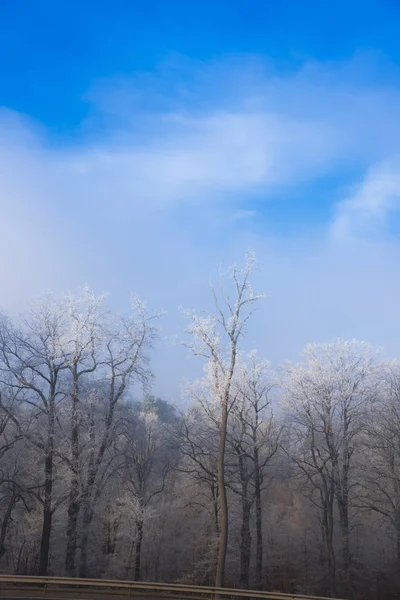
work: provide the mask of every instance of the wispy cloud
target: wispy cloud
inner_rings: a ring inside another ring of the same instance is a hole
[[[400,151],[400,117],[397,109],[400,93],[394,82],[376,85],[371,75],[358,83],[361,59],[338,65],[309,64],[292,74],[280,76],[255,59],[234,64],[222,61],[212,66],[174,62],[155,75],[104,81],[100,89],[95,88],[89,96],[93,106],[92,117],[83,125],[79,144],[56,148],[49,143],[43,131],[40,137],[34,127],[14,117],[3,135],[3,146],[18,145],[23,160],[40,157],[41,178],[59,197],[59,203],[69,203],[83,194],[88,206],[101,208],[122,206],[132,214],[177,203],[206,200],[250,203],[254,197],[267,199],[281,188],[288,189],[352,169],[364,170]],[[155,84],[160,80],[164,83],[160,90]],[[146,107],[142,97],[146,98],[151,110]],[[165,101],[154,101],[161,96]]]
[[[332,226],[332,232],[334,236],[339,238],[354,235],[369,236],[383,229],[393,212],[400,210],[400,158],[397,157],[374,166],[367,173],[362,182],[356,186],[354,192],[347,198],[338,204]]]
[[[263,270],[256,287],[273,291],[248,340],[275,361],[292,356],[308,341],[340,336],[364,337],[395,350],[398,339],[392,326],[397,317],[399,243],[385,237],[385,219],[398,208],[400,183],[398,172],[400,151],[399,74],[390,68],[386,81],[378,81],[369,57],[340,65],[307,64],[297,72],[283,75],[258,60],[233,59],[208,66],[179,61],[156,75],[105,81],[90,93],[91,117],[82,126],[79,143],[60,144],[38,125],[10,111],[1,112],[0,157],[3,171],[0,186],[3,249],[0,261],[1,305],[14,311],[43,288],[74,288],[85,281],[99,289],[109,288],[118,305],[131,288],[149,299],[151,305],[171,311],[164,330],[172,334],[179,324],[178,305],[204,307],[208,301],[207,281],[211,267],[230,263],[252,246],[257,250]],[[179,378],[190,371],[189,363],[182,362],[182,353],[165,349],[156,359],[161,389],[177,390]],[[320,203],[327,203],[326,219],[314,219],[312,225],[302,218],[288,237],[284,221],[299,199],[317,210]],[[270,206],[274,206],[275,223],[269,222]]]

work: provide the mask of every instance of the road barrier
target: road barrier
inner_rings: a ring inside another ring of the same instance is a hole
[[[50,597],[50,593],[56,594],[60,597],[65,594],[73,592],[74,598],[81,597],[89,597],[93,594],[105,596],[112,596],[116,595],[161,600],[213,600],[218,597],[222,600],[235,600],[235,598],[245,599],[249,598],[263,600],[330,600],[325,597],[250,590],[245,590],[188,585],[125,581],[121,580],[89,579],[29,576],[14,576],[0,575],[0,596],[5,596],[4,591],[27,593],[38,592]]]

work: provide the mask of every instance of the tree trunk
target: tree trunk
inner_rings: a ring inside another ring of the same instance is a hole
[[[347,505],[343,505],[342,510],[339,510],[340,516],[340,521],[342,544],[342,558],[344,573],[344,590],[346,597],[350,600],[351,596],[350,581],[350,563],[351,559],[350,548],[349,520],[348,519],[348,509]]]
[[[219,588],[223,587],[224,583],[225,566],[226,558],[228,535],[228,513],[227,494],[225,480],[225,455],[228,415],[228,393],[226,393],[222,404],[218,462],[218,489],[220,501],[220,527],[219,548],[216,573],[215,587]]]
[[[53,510],[52,505],[53,472],[54,450],[55,407],[54,397],[55,389],[53,389],[49,400],[48,427],[45,460],[45,479],[44,492],[43,515],[42,529],[39,560],[39,576],[46,576],[48,567]]]
[[[342,538],[342,554],[344,566],[347,571],[350,564],[351,557],[350,548],[350,542],[349,527],[348,512],[347,507],[343,512],[340,517],[341,532]]]
[[[137,536],[135,546],[135,558],[134,581],[140,581],[141,575],[141,555],[143,536],[143,519],[139,518],[136,522]]]
[[[218,489],[218,485],[214,486],[214,483],[212,486],[213,510],[213,519],[214,523],[216,540],[219,540],[220,533],[219,514],[219,504]],[[212,544],[213,560],[213,566],[212,577],[215,572],[216,573],[218,561],[218,546],[214,543]]]
[[[81,551],[79,569],[79,577],[86,578],[87,576],[88,551],[89,533],[92,517],[91,511],[89,505],[84,505],[83,512],[82,526],[82,530],[80,546]]]
[[[328,549],[328,579],[329,593],[329,597],[336,597],[336,572],[335,557],[334,550],[331,544]]]
[[[218,538],[220,534],[219,517],[219,507],[218,490],[218,486],[214,486],[214,484],[212,484],[211,490],[213,501],[213,519],[216,535]]]
[[[78,501],[79,493],[79,485],[76,476],[74,476],[71,482],[68,510],[67,535],[67,542],[65,566],[68,577],[76,577],[76,559],[77,537],[77,525],[80,508],[80,505]]]
[[[250,585],[249,574],[250,568],[251,546],[250,519],[250,505],[246,496],[242,497],[242,516],[241,537],[240,560],[240,585],[241,589],[249,589]]]
[[[240,589],[249,589],[250,583],[250,567],[251,545],[250,520],[251,512],[251,505],[248,494],[248,487],[249,477],[247,472],[245,458],[244,460],[242,447],[239,443],[235,449],[238,455],[239,474],[241,487],[241,500],[242,516],[241,531],[240,554]]]
[[[49,556],[50,542],[52,523],[52,496],[53,474],[53,452],[52,450],[45,456],[45,487],[43,511],[43,517],[40,549],[39,564],[39,576],[46,576],[47,574]]]
[[[96,459],[95,452],[95,423],[92,417],[89,422],[89,430],[90,450],[87,481],[82,502],[83,515],[82,520],[82,529],[80,543],[80,549],[81,551],[79,569],[79,576],[83,578],[87,577],[88,547],[90,527],[93,515],[94,506],[93,505],[93,493],[95,486],[97,474],[104,452],[106,446],[106,442],[104,437]]]
[[[255,576],[255,589],[263,589],[263,544],[262,521],[261,494],[260,486],[256,482],[255,497],[256,527],[256,553]]]
[[[328,589],[329,597],[336,597],[336,561],[333,543],[333,502],[328,499],[328,500],[324,508],[324,512],[322,524],[323,528],[323,535],[325,542],[327,556],[328,576]]]
[[[259,460],[259,456],[257,443],[258,417],[258,413],[256,408],[256,422],[255,427],[253,430],[253,449],[254,471],[254,489],[255,501],[256,523],[256,553],[255,576],[255,589],[263,589],[263,544],[262,521],[261,494],[261,486]]]
[[[5,544],[6,536],[8,531],[8,527],[10,523],[12,515],[12,512],[16,504],[17,498],[15,490],[15,485],[13,491],[13,492],[4,515],[0,530],[0,560],[6,552],[6,548]]]
[[[395,519],[395,525],[396,545],[396,558],[399,563],[400,563],[400,509],[398,508],[396,512]]]
[[[347,436],[348,435],[347,424],[347,413],[345,413],[344,449],[342,456],[342,474],[337,463],[335,466],[336,472],[336,482],[335,487],[340,524],[341,536],[341,549],[343,573],[343,592],[347,598],[351,599],[350,570],[351,563],[350,544],[349,519],[349,481],[350,459]]]
[[[93,514],[92,511],[92,494],[94,487],[97,473],[95,459],[95,448],[94,444],[95,440],[95,434],[94,421],[90,421],[89,436],[91,443],[91,448],[88,469],[88,477],[85,491],[82,503],[83,512],[82,523],[82,529],[80,543],[80,551],[81,549],[79,568],[79,576],[83,578],[87,577],[88,548],[89,534],[90,526]]]
[[[68,509],[67,536],[67,542],[65,566],[68,577],[76,577],[76,559],[77,537],[77,525],[80,508],[79,495],[79,482],[78,478],[79,470],[79,441],[78,396],[78,377],[75,370],[74,377],[74,391],[72,397],[71,434],[71,460],[72,476],[70,486]]]

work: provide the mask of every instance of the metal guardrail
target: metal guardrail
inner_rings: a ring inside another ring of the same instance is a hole
[[[325,597],[250,590],[245,590],[176,584],[167,584],[144,582],[136,582],[121,580],[91,579],[66,578],[62,577],[17,576],[0,575],[0,590],[41,591],[46,595],[50,590],[56,593],[65,593],[73,590],[75,594],[81,592],[104,592],[114,594],[119,593],[130,597],[138,595],[155,598],[195,600],[213,600],[216,596],[221,599],[250,598],[264,600],[330,600]]]

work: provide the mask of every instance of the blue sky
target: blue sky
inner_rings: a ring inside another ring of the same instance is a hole
[[[125,309],[130,290],[148,299],[150,307],[169,310],[161,334],[166,338],[185,326],[177,307],[209,308],[209,273],[242,258],[246,250],[254,247],[260,263],[256,286],[272,293],[257,314],[246,343],[277,364],[285,358],[295,359],[308,341],[328,341],[339,336],[360,338],[385,347],[390,357],[399,354],[400,243],[398,210],[400,199],[400,3],[392,1],[361,2],[180,0],[92,2],[67,2],[0,0],[0,202],[4,252],[0,259],[1,305],[9,312],[21,310],[41,289],[74,290],[86,282],[98,291],[107,289],[116,308]],[[195,362],[163,338],[154,356],[157,393],[177,398],[182,377],[193,377],[198,371]]]

